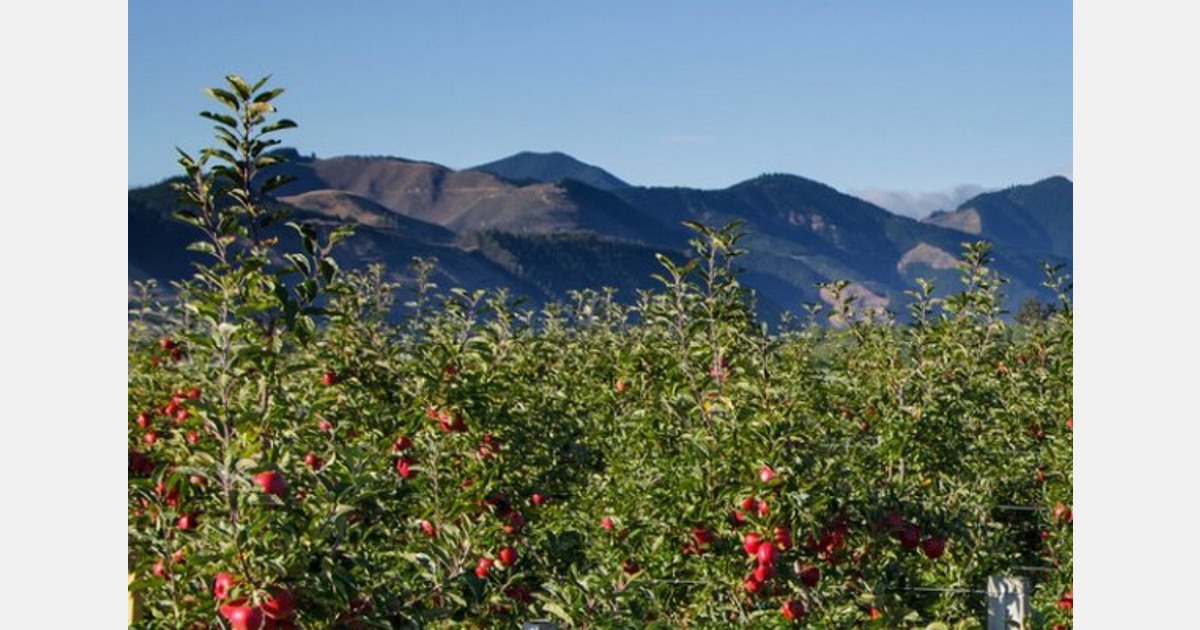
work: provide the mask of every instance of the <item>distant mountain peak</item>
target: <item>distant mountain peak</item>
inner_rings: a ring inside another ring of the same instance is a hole
[[[531,182],[551,183],[568,179],[575,180],[603,190],[617,190],[631,187],[628,183],[600,168],[581,161],[565,153],[558,151],[545,152],[523,151],[513,155],[466,170],[482,171],[515,182]]]
[[[924,220],[928,223],[977,235],[1035,251],[1042,251],[1068,258],[1072,257],[1073,245],[1073,183],[1066,177],[1056,175],[1025,185],[1015,185],[1001,190],[983,193],[968,199],[952,212],[932,214]]]
[[[1044,184],[1059,185],[1074,185],[1071,179],[1063,175],[1054,175],[1034,183],[1032,186],[1036,186]]]
[[[579,163],[583,163],[570,155],[560,151],[539,152],[525,150],[527,151],[521,151],[509,157],[532,158],[543,158],[564,159]]]
[[[777,172],[773,173],[764,173],[760,175],[733,185],[731,188],[766,185],[771,186],[785,185],[811,187],[817,187],[827,190],[837,192],[832,187],[817,181],[798,175],[788,173]]]

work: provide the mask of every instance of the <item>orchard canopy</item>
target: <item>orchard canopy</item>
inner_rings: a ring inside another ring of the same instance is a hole
[[[287,180],[275,175],[277,135],[296,124],[275,116],[280,89],[230,76],[214,97],[215,146],[180,157],[178,218],[195,227],[195,249],[209,258],[165,297],[146,283],[131,308],[128,343],[128,543],[137,628],[518,628],[524,620],[549,619],[563,628],[786,628],[983,628],[987,577],[1013,574],[1031,579],[1035,628],[1070,628],[1072,603],[1072,315],[1068,281],[1049,268],[1046,281],[1061,298],[1043,317],[1012,324],[1001,309],[1004,280],[991,271],[986,243],[964,245],[961,284],[939,298],[929,283],[914,285],[904,318],[858,308],[843,282],[826,285],[829,302],[775,329],[763,326],[738,278],[738,227],[694,225],[693,256],[684,262],[661,257],[660,287],[624,303],[598,287],[533,312],[501,290],[471,292],[430,283],[431,261],[418,260],[407,276],[378,267],[343,271],[334,260],[352,230],[292,222],[270,192]]]

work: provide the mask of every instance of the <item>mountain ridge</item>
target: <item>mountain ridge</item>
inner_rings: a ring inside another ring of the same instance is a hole
[[[688,220],[714,225],[743,220],[745,256],[740,260],[747,286],[759,292],[759,302],[770,315],[801,310],[806,303],[830,301],[816,285],[846,279],[865,302],[898,309],[918,277],[930,278],[944,291],[958,287],[954,264],[964,242],[982,238],[993,242],[997,268],[1011,278],[1009,308],[1025,298],[1051,299],[1041,287],[1041,260],[1070,266],[1071,189],[1053,178],[976,196],[952,212],[917,221],[798,174],[766,173],[715,191],[666,186],[602,188],[553,171],[542,174],[554,181],[516,180],[473,168],[457,170],[432,162],[387,156],[304,157],[292,149],[284,152],[292,160],[280,170],[297,178],[278,192],[277,200],[307,218],[332,224],[347,221],[359,224],[364,242],[348,248],[348,268],[384,261],[398,281],[404,281],[407,257],[436,256],[444,267],[443,280],[476,288],[502,284],[538,303],[564,298],[571,291],[601,285],[619,287],[626,302],[653,283],[649,275],[657,266],[655,252],[682,259],[692,233],[681,224]],[[130,190],[130,272],[175,279],[181,276],[180,254],[172,258],[165,251],[188,240],[168,221],[170,200],[155,186]],[[557,151],[555,160],[583,163]]]

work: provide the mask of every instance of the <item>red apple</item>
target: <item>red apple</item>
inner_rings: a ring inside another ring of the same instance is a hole
[[[171,350],[177,348],[177,343],[169,337],[164,337],[160,339],[160,348],[166,350]]]
[[[474,571],[475,575],[481,579],[487,579],[490,573],[490,569],[494,563],[492,559],[484,557],[480,558]]]
[[[150,413],[146,412],[140,412],[137,416],[135,420],[136,425],[140,428],[144,429],[148,428],[151,422],[152,417]]]
[[[325,419],[321,419],[318,424],[318,428],[322,431],[327,433],[331,433],[334,428],[332,423]]]
[[[907,524],[898,536],[902,549],[911,550],[917,548],[920,543],[920,528],[913,524]]]
[[[213,595],[218,600],[224,600],[237,581],[235,577],[227,572],[220,572],[215,575],[213,586]]]
[[[199,442],[201,437],[197,431],[189,431],[186,436],[187,441],[191,444],[195,444]]]
[[[801,601],[795,600],[789,600],[784,602],[781,608],[782,615],[789,621],[795,621],[805,616],[806,612],[805,606]]]
[[[505,534],[510,536],[514,535],[522,530],[525,524],[525,520],[521,512],[511,511],[506,513],[503,517],[506,521],[502,528]]]
[[[535,506],[540,506],[545,503],[546,499],[545,495],[538,493],[534,493],[531,498],[532,502]]]
[[[410,479],[416,474],[412,467],[416,462],[416,460],[406,456],[399,459],[396,464],[396,469],[403,479]]]
[[[436,537],[437,534],[435,526],[430,522],[426,520],[421,520],[419,523],[421,529],[426,536],[431,538]]]
[[[193,400],[199,400],[201,397],[201,389],[194,387],[187,392],[186,397]]]
[[[705,528],[696,528],[691,531],[696,544],[697,544],[702,546],[712,544],[714,540],[714,536],[712,532]]]
[[[933,536],[924,540],[921,546],[925,555],[931,559],[936,559],[942,556],[945,550],[945,540],[939,537]]]
[[[198,518],[195,514],[189,513],[181,516],[177,521],[177,528],[184,531],[189,531],[195,529],[197,525]]]
[[[391,448],[394,451],[405,451],[413,446],[411,439],[407,435],[402,435],[396,439]]]
[[[145,433],[144,438],[145,443],[149,446],[153,446],[157,441],[160,435],[155,431],[152,430]]]
[[[606,516],[602,519],[601,523],[602,527],[606,530],[612,530],[615,525],[612,519]]]
[[[811,588],[815,587],[819,582],[821,575],[819,568],[809,565],[811,566],[805,566],[800,572],[799,576],[803,584],[808,587]]]
[[[531,594],[526,586],[518,584],[507,588],[504,590],[504,594],[509,597],[524,604],[530,604],[533,600]]]
[[[760,564],[773,566],[776,560],[778,555],[773,545],[767,544],[760,544],[757,549],[756,556]]]
[[[774,574],[774,569],[773,565],[763,564],[758,564],[753,573],[754,578],[759,582],[764,583],[768,581]]]
[[[763,465],[759,472],[759,477],[761,482],[765,484],[770,483],[777,475],[769,466]]]
[[[792,533],[789,527],[785,526],[776,527],[774,539],[776,547],[781,551],[785,551],[791,549],[793,545]]]
[[[315,453],[309,452],[304,459],[305,464],[315,471],[320,470],[324,465],[323,460],[315,455]]]
[[[322,376],[321,381],[323,385],[328,386],[332,386],[338,383],[338,377],[335,371],[331,370],[326,370]]]
[[[759,592],[762,587],[762,582],[757,580],[752,574],[744,580],[743,585],[748,592],[752,594]]]
[[[632,575],[640,571],[641,570],[640,565],[631,559],[627,559],[624,563],[622,568],[625,573]]]
[[[746,534],[743,539],[743,548],[747,554],[752,556],[756,555],[761,545],[761,537],[756,533],[751,532]]]
[[[498,559],[506,566],[512,567],[518,559],[518,555],[515,549],[509,545],[500,549],[498,553]]]
[[[153,567],[152,574],[156,577],[162,579],[169,579],[169,572],[167,571],[165,562],[161,560],[158,560]]]
[[[289,590],[279,587],[272,588],[269,595],[262,605],[262,609],[264,613],[269,619],[276,620],[289,619],[295,614],[296,608],[294,597]]]
[[[145,475],[153,473],[155,469],[155,465],[153,461],[142,453],[137,451],[128,451],[128,469],[130,474],[134,474]]]
[[[254,481],[259,485],[263,492],[276,496],[280,498],[285,498],[287,491],[286,482],[284,477],[279,471],[269,470],[260,473],[254,476]]]
[[[262,610],[256,606],[234,605],[221,606],[221,613],[230,623],[232,630],[262,630],[264,623],[264,618]]]

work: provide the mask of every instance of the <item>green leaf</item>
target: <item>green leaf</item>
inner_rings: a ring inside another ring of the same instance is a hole
[[[553,602],[543,602],[542,607],[545,611],[550,613],[562,620],[569,625],[573,625],[573,621],[569,614],[558,604]]]
[[[270,133],[281,130],[298,127],[297,123],[289,119],[280,119],[280,120],[265,126],[260,130],[260,135]]]
[[[296,288],[297,292],[301,299],[301,301],[306,303],[314,301],[317,298],[318,290],[316,283],[311,279],[307,279],[299,284]]]
[[[215,245],[206,241],[197,241],[189,244],[186,248],[189,251],[193,251],[200,252],[216,256],[217,252]]]
[[[180,210],[172,213],[172,216],[176,219],[194,226],[203,227],[204,223],[203,219],[197,214],[193,212],[185,210]]]
[[[262,103],[269,102],[286,91],[282,88],[277,88],[258,94],[253,100],[257,103]],[[256,91],[265,81],[265,79],[255,86],[253,87]]]
[[[261,103],[255,102],[248,105],[247,109],[250,115],[254,117],[262,116],[264,114],[275,112],[274,106],[268,103]]]
[[[261,185],[260,190],[261,194],[266,194],[297,179],[290,175],[281,174],[279,175],[275,175],[269,178]]]
[[[225,161],[231,165],[241,166],[241,162],[230,153],[224,150],[209,147],[203,150],[204,155],[215,157]]]
[[[331,258],[322,258],[319,263],[320,272],[323,280],[327,285],[332,281],[338,270],[338,266],[335,260]]]
[[[296,269],[306,277],[312,276],[312,267],[310,259],[305,255],[298,253],[289,253],[284,254],[284,258],[293,264]]]
[[[226,80],[236,93],[241,100],[250,100],[253,90],[239,75],[226,75]]]
[[[240,111],[240,104],[236,96],[230,92],[217,88],[208,88],[206,91],[208,95],[235,111]]]
[[[225,114],[220,114],[207,111],[200,112],[200,116],[210,119],[227,126],[231,128],[237,128],[238,124],[237,120],[233,117]]]
[[[356,227],[348,224],[337,227],[330,233],[329,240],[329,246],[331,247],[353,235]]]

